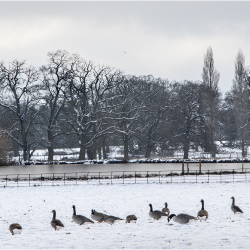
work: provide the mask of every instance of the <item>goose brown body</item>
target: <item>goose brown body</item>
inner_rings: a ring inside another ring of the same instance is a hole
[[[74,204],[72,207],[73,208],[73,212],[72,219],[75,223],[79,225],[88,224],[94,224],[94,222],[88,218],[82,215],[76,215],[76,211],[75,206]]]
[[[109,215],[104,217],[103,217],[101,221],[99,222],[105,222],[112,225],[117,220],[122,220],[124,219],[115,216]]]
[[[208,213],[204,208],[204,201],[202,198],[201,203],[202,203],[202,207],[200,211],[199,211],[197,215],[198,219],[200,219],[200,221],[203,220],[207,220],[208,218]]]
[[[168,218],[168,223],[173,217],[173,221],[174,221],[181,224],[185,224],[189,222],[191,220],[197,220],[197,218],[193,216],[183,213],[181,213],[176,216],[175,214],[171,214]]]
[[[114,224],[116,220],[114,216],[107,216],[105,217],[101,220],[111,225],[113,225]]]
[[[22,229],[21,225],[17,223],[14,223],[9,226],[9,230],[11,233],[13,235],[17,233],[19,233],[20,234],[22,230]]]
[[[101,223],[104,219],[104,218],[108,216],[109,215],[98,212],[97,211],[92,209],[91,212],[91,219],[92,219]]]
[[[63,223],[59,220],[57,219],[56,218],[56,211],[54,210],[50,211],[53,213],[53,218],[52,216],[51,224],[52,228],[55,228],[53,229],[58,230],[64,227]]]
[[[165,202],[165,206],[162,210],[162,212],[168,215],[170,214],[170,210],[169,210],[167,202]]]
[[[152,204],[149,204],[150,209],[149,214],[149,216],[155,220],[158,220],[162,218],[163,217],[168,217],[168,215],[158,210],[153,210]]]
[[[235,198],[233,197],[231,197],[232,201],[231,210],[235,213],[233,214],[239,213],[243,213],[243,212],[239,207],[235,205]]]
[[[137,221],[137,217],[134,215],[128,215],[126,218],[126,223],[135,222]]]

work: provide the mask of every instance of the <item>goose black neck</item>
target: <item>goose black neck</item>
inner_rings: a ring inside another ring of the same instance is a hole
[[[175,216],[177,215],[174,214],[172,214],[168,216],[168,222]]]
[[[53,215],[53,219],[56,219],[56,211],[54,210],[52,211]]]
[[[165,208],[169,207],[168,206],[167,202],[166,204],[165,202]]]
[[[204,210],[204,200],[201,200],[202,206],[202,210]]]
[[[72,206],[73,208],[73,215],[76,215],[76,210],[74,205]]]
[[[150,211],[153,212],[152,204],[149,204],[150,208]]]
[[[235,205],[235,199],[236,198],[232,197],[232,205]]]
[[[168,216],[169,219],[173,218],[173,217],[177,215],[173,214],[170,214],[172,215]]]

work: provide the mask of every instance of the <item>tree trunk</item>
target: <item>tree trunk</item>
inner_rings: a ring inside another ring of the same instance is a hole
[[[242,141],[241,139],[242,143],[241,141],[242,151],[242,157],[245,157],[246,156],[245,151],[245,142],[243,134],[242,136]]]
[[[79,156],[79,160],[85,160],[86,147],[84,145],[80,145],[80,151]]]
[[[19,144],[17,144],[13,139],[12,142],[14,153],[14,157],[18,157],[19,155]]]
[[[53,146],[49,146],[48,149],[48,162],[52,162],[53,160],[54,153],[53,148]]]
[[[93,153],[92,149],[93,151],[92,147],[87,147],[87,155],[89,160],[93,160],[94,159],[93,157]]]
[[[124,145],[124,161],[128,161],[129,157],[128,156],[128,143],[129,141],[128,136],[126,133],[123,137]]]
[[[110,153],[110,150],[109,145],[106,145],[106,153]]]
[[[92,151],[93,159],[97,159],[97,141],[95,138],[93,141]],[[93,127],[93,134],[95,137],[96,133],[96,124],[94,124]]]
[[[212,149],[212,153],[211,151],[212,155],[212,158],[215,158],[216,156],[216,147],[214,143],[213,142]]]
[[[151,127],[148,132],[147,135],[147,143],[146,147],[145,158],[150,158],[150,156],[152,148],[151,142],[152,134],[152,127]]]
[[[27,154],[28,156],[27,152],[27,148],[28,150],[27,146],[27,142],[25,140],[23,143],[23,160],[26,161],[27,161],[27,157],[28,159]]]
[[[184,159],[188,159],[189,151],[189,139],[185,138],[184,145]]]
[[[92,143],[94,144],[91,148],[92,156],[92,160],[95,159],[97,159],[97,152],[96,143]]]
[[[52,162],[53,160],[54,153],[53,138],[53,133],[49,128],[48,131],[48,139],[49,143],[48,150],[48,162]]]
[[[205,139],[204,151],[207,153],[211,153],[211,145],[210,132],[208,126],[209,125],[204,125],[206,126],[205,130],[204,141]]]
[[[213,158],[215,158],[216,154],[216,150],[215,137],[214,129],[212,129],[211,134],[211,138],[210,136],[211,140],[211,153]]]
[[[103,136],[102,143],[102,147],[103,153],[102,151],[103,155],[103,159],[107,159],[106,146],[106,136]]]
[[[150,158],[151,148],[149,141],[146,146],[145,158]]]
[[[102,153],[101,146],[98,146],[98,159],[101,160],[102,158]]]
[[[82,132],[80,139],[80,147],[79,160],[85,160],[86,158],[85,153],[86,155],[86,148],[85,144],[86,145],[88,141],[86,135],[83,133]]]

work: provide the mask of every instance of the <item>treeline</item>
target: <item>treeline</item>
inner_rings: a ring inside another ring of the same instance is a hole
[[[222,96],[218,87],[220,75],[214,65],[213,52],[210,46],[204,56],[203,72],[201,72],[202,81],[170,82],[166,79],[156,78],[152,76],[131,76],[109,66],[96,64],[91,61],[86,61],[78,55],[59,50],[55,52],[48,53],[48,64],[37,68],[27,65],[26,61],[14,60],[10,63],[0,62],[0,159],[7,152],[13,151],[16,157],[21,149],[24,162],[30,160],[36,149],[48,148],[48,161],[53,161],[54,149],[61,148],[80,147],[80,153],[79,160],[102,158],[106,160],[109,146],[124,146],[124,161],[131,155],[143,154],[148,159],[152,153],[170,156],[176,150],[182,148],[186,160],[191,147],[197,151],[199,147],[215,156],[217,152],[215,141],[227,142],[227,146],[233,146],[236,142],[241,144],[242,150],[242,156],[245,156],[249,140],[249,99],[250,71],[245,65],[244,55],[239,50],[235,62],[235,74],[231,91]]]

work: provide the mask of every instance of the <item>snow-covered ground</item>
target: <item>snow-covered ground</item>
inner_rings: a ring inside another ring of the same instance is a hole
[[[250,187],[249,182],[225,183],[168,183],[159,184],[155,183],[125,184],[81,185],[79,180],[78,185],[26,187],[1,188],[0,243],[0,249],[75,249],[166,249],[170,248],[185,249],[222,249],[249,248],[250,236],[250,208],[249,199]],[[149,210],[148,203],[152,204],[154,209],[162,209],[167,201],[171,213],[177,214],[183,212],[196,216],[201,207],[200,199],[205,200],[205,208],[209,214],[209,219],[205,221],[193,221],[184,225],[177,224],[171,220],[169,224],[166,218],[159,221],[153,221],[148,214]],[[76,213],[90,217],[91,209],[121,217],[125,219],[128,214],[135,214],[138,218],[137,224],[126,224],[124,220],[111,225],[104,223],[80,226],[72,222],[72,205],[76,205]],[[59,231],[54,231],[50,225],[53,208],[57,213],[57,218],[64,222],[65,228]],[[23,228],[22,234],[12,236],[8,230],[9,225],[16,222],[20,223]],[[236,204],[245,212],[241,215],[234,215],[230,208],[232,195],[236,200]]]

